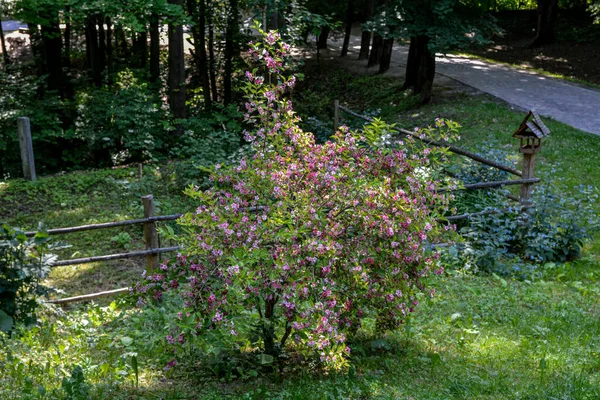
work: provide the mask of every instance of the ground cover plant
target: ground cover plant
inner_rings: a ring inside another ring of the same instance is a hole
[[[306,399],[414,398],[419,399],[597,399],[600,395],[599,369],[600,327],[598,316],[600,249],[598,237],[584,243],[580,260],[542,264],[538,275],[526,278],[512,275],[474,274],[457,269],[427,279],[426,285],[436,289],[436,296],[417,295],[420,305],[402,327],[382,337],[374,335],[374,324],[367,324],[350,346],[350,368],[342,373],[307,375],[291,369],[284,378],[276,372],[267,374],[254,362],[224,375],[218,346],[206,359],[192,353],[182,354],[176,369],[163,370],[174,355],[165,337],[173,332],[163,328],[176,319],[183,305],[179,297],[165,292],[162,302],[136,311],[126,302],[81,305],[63,310],[42,309],[36,327],[18,328],[11,338],[2,335],[0,359],[0,398],[76,398],[74,392],[85,398],[107,398]],[[122,218],[139,217],[140,182],[165,201],[165,213],[181,211],[187,203],[168,174],[160,175],[156,167],[145,166],[145,181],[138,182],[136,167],[49,177],[38,186],[18,180],[0,184],[0,208],[5,221],[32,231],[43,218],[52,227],[97,220],[108,221],[115,212]],[[425,126],[441,116],[462,122],[460,145],[477,151],[490,143],[510,154],[517,154],[517,144],[509,137],[525,115],[484,96],[468,97],[442,90],[431,105],[415,108],[399,100],[394,79],[354,76],[341,70],[334,73],[361,90],[361,96],[340,96],[341,84],[320,92],[332,101],[323,100],[322,121],[331,127],[333,98],[347,99],[353,110],[371,112],[403,127]],[[561,190],[561,195],[573,197],[580,184],[597,187],[600,172],[595,161],[600,149],[600,139],[546,119],[553,134],[544,144],[537,170],[544,181]],[[84,293],[95,287],[85,276],[86,270],[72,269],[76,278],[65,286],[72,293]],[[97,251],[120,231],[112,231],[88,239],[72,237],[67,241],[94,244],[82,248]],[[110,266],[92,266],[118,278],[123,285],[136,279],[137,272],[125,279]],[[317,76],[309,76],[302,84],[309,94],[310,84],[323,85]],[[56,269],[49,275],[55,286],[64,287],[65,280],[55,279]],[[138,245],[141,231],[126,231]],[[28,198],[27,207],[19,209],[19,199]],[[294,97],[297,104],[302,102],[301,92]],[[96,185],[108,185],[96,191]]]

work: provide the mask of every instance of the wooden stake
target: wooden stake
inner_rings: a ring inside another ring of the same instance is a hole
[[[19,117],[17,119],[19,142],[20,147],[23,171],[24,176],[26,180],[36,181],[36,173],[35,168],[31,134],[30,121],[28,117]]]
[[[148,250],[152,250],[158,248],[156,224],[153,222],[148,222],[144,224],[144,236],[146,248]],[[147,218],[154,216],[155,209],[153,199],[153,195],[142,196],[142,200],[144,209],[144,217]],[[146,273],[149,274],[153,273],[156,269],[158,265],[158,258],[157,254],[149,254],[146,256],[147,268]]]

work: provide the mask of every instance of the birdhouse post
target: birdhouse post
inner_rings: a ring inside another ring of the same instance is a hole
[[[542,138],[550,135],[550,131],[541,120],[535,111],[531,110],[527,115],[517,130],[512,136],[520,139],[520,151],[523,155],[523,164],[522,179],[530,179],[534,177],[535,154],[541,150]],[[531,204],[531,197],[532,183],[525,183],[521,185],[520,201],[522,205],[527,205]]]

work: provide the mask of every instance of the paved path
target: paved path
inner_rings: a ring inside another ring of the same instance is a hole
[[[503,64],[491,63],[477,59],[453,55],[440,56],[436,60],[436,72],[499,98],[524,111],[535,109],[539,114],[567,124],[584,131],[600,135],[600,91],[569,83],[566,81],[541,75],[531,71],[514,68]],[[395,45],[392,60],[392,70],[405,67],[408,54],[408,47]],[[353,36],[350,44],[351,57],[355,57],[360,47],[360,38]],[[333,48],[341,48],[341,40],[329,42]],[[361,61],[365,66],[367,61]]]

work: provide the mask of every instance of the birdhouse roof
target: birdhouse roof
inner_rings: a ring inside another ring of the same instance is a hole
[[[540,139],[544,137],[549,136],[551,132],[542,121],[538,114],[532,109],[527,115],[517,130],[512,136],[519,138],[529,138],[534,137]]]

